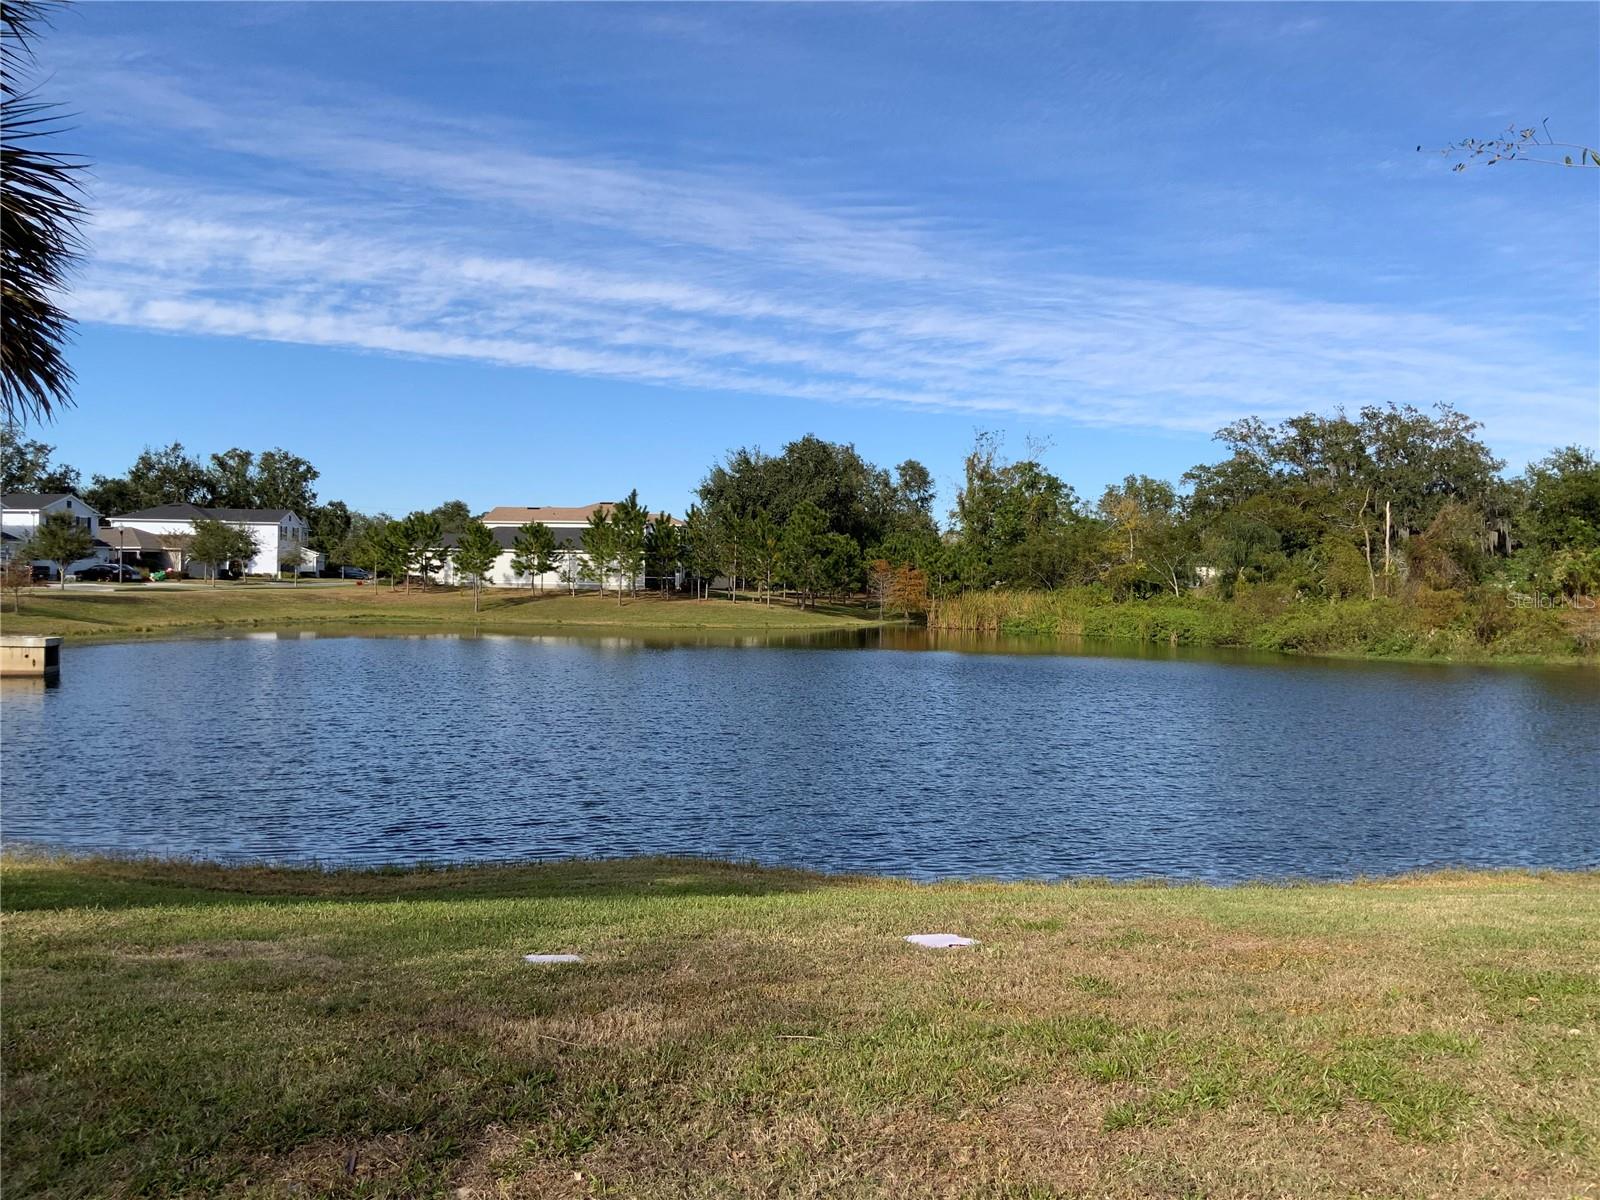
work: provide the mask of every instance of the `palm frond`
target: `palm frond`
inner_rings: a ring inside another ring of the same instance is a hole
[[[32,62],[32,42],[56,5],[45,0],[7,0],[0,9],[0,193],[0,400],[7,422],[50,419],[58,407],[70,405],[74,374],[63,353],[72,329],[71,319],[60,305],[59,296],[84,249],[80,226],[86,216],[78,176],[86,165],[80,158],[47,148],[49,141],[63,129],[57,107],[14,89],[19,70]]]

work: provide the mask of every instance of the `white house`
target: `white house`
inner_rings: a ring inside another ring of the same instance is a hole
[[[504,506],[493,508],[481,518],[501,547],[501,552],[484,583],[492,586],[540,588],[544,590],[590,590],[600,586],[595,581],[579,579],[579,569],[583,562],[583,532],[588,526],[591,515],[598,511],[608,513],[617,506],[612,502],[599,502],[579,507],[542,506],[532,507]],[[515,538],[519,527],[529,523],[540,523],[550,528],[555,536],[557,568],[537,578],[516,572],[512,566]],[[434,576],[442,582],[456,582],[454,567],[447,564]],[[665,520],[678,524],[683,523],[665,514],[659,514],[650,519],[653,523]],[[446,536],[444,549],[447,553],[456,543],[454,536]],[[616,587],[618,582],[613,576],[606,581],[607,588]],[[646,582],[642,577],[635,584],[643,587]]]
[[[294,512],[284,509],[203,508],[187,503],[162,505],[108,518],[101,539],[115,541],[118,529],[135,530],[158,537],[168,567],[183,573],[190,566],[186,539],[193,535],[195,522],[202,519],[218,521],[247,528],[255,535],[258,552],[244,567],[245,574],[276,575],[280,565],[293,554],[297,563],[305,549],[308,533],[306,522]],[[209,564],[193,564],[196,571],[209,570]]]
[[[101,514],[73,493],[13,492],[0,498],[0,562],[9,561],[14,548],[31,538],[48,516],[60,514],[67,516],[98,540],[101,526]],[[69,573],[103,560],[107,555],[104,545],[97,545],[90,556],[68,565]]]

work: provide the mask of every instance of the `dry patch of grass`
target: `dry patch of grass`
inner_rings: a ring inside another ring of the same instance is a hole
[[[1208,888],[909,884],[666,860],[406,872],[265,871],[148,863],[11,860],[4,865],[4,1173],[17,1195],[440,1196],[1585,1196],[1600,1173],[1600,875],[1478,874],[1337,886]],[[902,933],[953,928],[983,940],[975,950],[939,953],[906,946]],[[583,966],[527,967],[520,956],[532,950],[582,950]]]

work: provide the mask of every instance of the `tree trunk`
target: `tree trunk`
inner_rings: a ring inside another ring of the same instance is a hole
[[[1369,573],[1369,599],[1376,599],[1376,581],[1373,563],[1371,541],[1371,531],[1363,528],[1366,565]]]
[[[1386,500],[1385,507],[1384,556],[1385,590],[1385,595],[1389,595],[1391,571],[1390,551],[1391,541],[1391,502]]]

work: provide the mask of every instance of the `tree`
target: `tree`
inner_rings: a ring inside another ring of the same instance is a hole
[[[737,602],[737,591],[740,574],[740,554],[745,523],[738,513],[728,509],[712,509],[707,530],[708,551],[712,564],[711,577],[721,574],[726,580],[729,602]]]
[[[457,499],[445,502],[432,510],[432,515],[438,519],[443,533],[459,535],[475,517],[470,509],[464,501]]]
[[[659,581],[665,581],[664,590],[673,590],[676,585],[676,577],[682,558],[683,550],[678,528],[669,515],[663,512],[656,515],[647,530],[645,552],[645,571],[647,578],[653,576]]]
[[[19,89],[19,72],[34,61],[33,41],[48,21],[50,5],[40,0],[8,0],[0,9],[0,128],[6,132],[0,147],[0,357],[0,396],[6,423],[52,418],[57,408],[70,405],[74,374],[63,353],[73,324],[58,302],[83,251],[81,226],[86,216],[77,177],[86,164],[80,159],[48,148],[58,129],[54,106],[35,99],[32,91]]]
[[[297,587],[300,577],[300,569],[303,564],[304,548],[299,543],[280,539],[277,552],[279,573],[291,572],[292,581]]]
[[[888,560],[882,557],[873,559],[866,564],[866,572],[870,595],[877,600],[879,607],[879,616],[882,621],[886,614],[887,598],[896,578],[897,568]]]
[[[904,615],[928,611],[929,601],[928,579],[925,572],[915,567],[907,565],[895,569],[888,593],[889,606]]]
[[[6,561],[0,575],[0,586],[12,594],[14,614],[20,614],[20,603],[22,591],[32,584],[32,567],[30,559],[23,556],[21,552],[27,548],[18,547],[18,552]]]
[[[409,561],[410,551],[403,523],[380,515],[370,520],[359,535],[358,555],[361,562],[371,564],[375,582],[382,573],[389,573],[392,590],[398,581],[399,576],[406,573]]]
[[[1548,551],[1566,548],[1591,549],[1600,548],[1600,461],[1587,448],[1573,445],[1557,450],[1528,466],[1524,474],[1525,500],[1517,521],[1518,534],[1530,545]]]
[[[556,567],[556,538],[550,527],[538,522],[529,522],[519,527],[514,537],[511,564],[513,571],[530,576],[529,583],[531,588],[538,580],[542,591],[542,576]]]
[[[681,558],[695,585],[696,599],[704,599],[709,591],[709,584],[717,572],[717,554],[712,520],[704,508],[692,504],[686,512],[681,538]]]
[[[258,457],[253,478],[253,502],[243,507],[289,510],[309,520],[317,504],[317,494],[312,486],[320,474],[308,460],[280,448],[266,451]]]
[[[358,514],[353,513],[344,502],[336,500],[317,507],[307,514],[309,547],[328,556],[330,562],[352,562],[350,540],[356,526]]]
[[[255,459],[253,452],[239,448],[233,448],[223,452],[211,454],[209,462],[208,506],[244,509],[259,507],[254,475]]]
[[[861,577],[861,551],[858,543],[848,535],[830,532],[824,536],[822,544],[822,557],[819,582],[820,589],[826,593],[845,596],[857,590]]]
[[[247,565],[259,551],[256,535],[248,527],[215,520],[201,518],[194,520],[188,546],[189,557],[210,566],[212,584],[216,585],[221,568],[235,560]]]
[[[79,471],[69,466],[53,464],[54,447],[39,441],[21,438],[15,429],[8,425],[0,430],[0,493],[18,492],[59,493],[78,492],[80,487]]]
[[[411,512],[401,523],[399,532],[406,549],[406,589],[409,593],[411,568],[415,567],[420,576],[422,589],[426,590],[432,574],[440,563],[443,552],[442,541],[444,532],[440,518],[435,513],[420,511]]]
[[[126,475],[126,489],[120,492],[126,506],[122,511],[172,504],[186,503],[205,506],[210,504],[214,480],[210,471],[196,459],[187,453],[182,443],[175,442],[161,449],[144,448]],[[112,481],[98,475],[92,480],[96,488],[110,485]],[[106,509],[96,502],[95,507],[101,511],[115,512],[119,509]]]
[[[781,550],[784,578],[801,593],[801,608],[808,607],[826,581],[827,558],[832,548],[828,542],[827,515],[816,505],[806,500],[796,507],[783,527]]]
[[[1279,549],[1280,537],[1276,530],[1262,522],[1237,514],[1229,514],[1221,520],[1209,539],[1207,551],[1220,574],[1224,595],[1231,595],[1248,569],[1261,567],[1267,555]]]
[[[452,560],[457,571],[471,577],[473,581],[474,613],[478,612],[483,578],[491,571],[501,551],[500,547],[492,531],[480,521],[472,520],[457,534],[457,544],[452,554]]]
[[[863,460],[852,445],[827,442],[811,434],[786,444],[781,455],[772,458],[755,447],[734,451],[708,472],[698,491],[700,502],[720,520],[743,520],[763,511],[781,526],[800,503],[811,502],[824,512],[829,530],[849,535],[860,544],[874,544],[887,535],[903,504],[914,510],[925,498],[931,505],[931,482],[920,465],[908,460],[903,492],[898,492],[887,471]]]
[[[915,459],[909,459],[896,466],[896,480],[893,493],[894,501],[893,522],[896,532],[917,534],[937,532],[936,525],[932,514],[935,492],[932,476],[926,467]]]
[[[781,571],[782,559],[782,529],[776,525],[765,511],[760,511],[746,523],[745,538],[748,569],[761,584],[767,606],[771,607],[773,583]]]
[[[580,577],[596,581],[603,597],[606,578],[612,570],[617,554],[617,543],[616,532],[609,512],[602,508],[597,508],[590,516],[582,538],[583,548],[582,564],[579,569]]]
[[[58,568],[61,588],[66,588],[68,566],[72,563],[86,557],[92,552],[93,540],[88,528],[64,513],[47,514],[28,541],[13,553],[30,561],[42,560],[54,563]]]
[[[1170,483],[1143,475],[1128,475],[1121,484],[1108,485],[1097,508],[1107,527],[1106,547],[1113,564],[1107,575],[1115,592],[1141,591],[1148,587],[1171,590],[1176,597],[1188,576],[1197,544],[1181,510],[1176,491]]]
[[[98,512],[109,515],[131,512],[143,506],[139,495],[130,481],[122,477],[113,478],[100,475],[93,475],[90,486],[81,494],[85,501]]]
[[[619,573],[627,582],[630,594],[636,593],[636,580],[644,572],[648,523],[648,515],[644,506],[640,503],[636,489],[612,509],[611,520],[614,540],[613,552]],[[621,583],[619,579],[618,602],[621,603]]]

